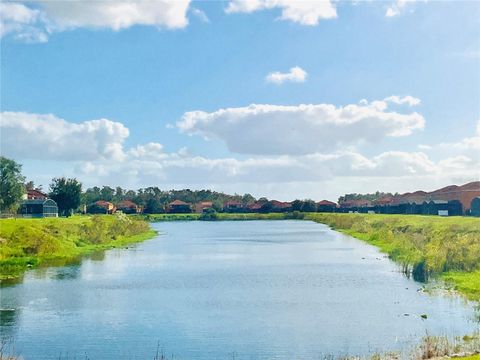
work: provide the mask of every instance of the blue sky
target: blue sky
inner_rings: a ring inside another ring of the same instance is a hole
[[[301,2],[264,0],[245,2],[183,2],[183,7],[160,1],[149,1],[151,8],[142,10],[142,1],[73,2],[81,5],[66,7],[58,2],[3,2],[1,60],[2,154],[23,163],[26,177],[46,187],[53,176],[77,176],[87,187],[95,185],[120,185],[131,188],[158,186],[162,188],[207,188],[290,200],[294,198],[334,199],[344,192],[429,190],[439,186],[478,180],[480,170],[480,4],[476,2],[440,1]],[[303,80],[287,73],[296,66],[306,74]],[[280,72],[280,82],[268,81],[268,74]],[[259,104],[254,110],[247,108],[251,104]]]

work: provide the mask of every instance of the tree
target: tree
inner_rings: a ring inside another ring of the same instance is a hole
[[[25,191],[24,184],[25,178],[21,173],[21,165],[10,159],[0,156],[0,211],[15,211]]]
[[[292,207],[292,211],[301,211],[303,205],[303,201],[296,199],[298,200],[295,200],[291,203]]]
[[[25,185],[26,190],[33,190],[35,189],[35,185],[33,181],[28,181]]]
[[[308,199],[304,201],[303,202],[301,209],[302,212],[315,212],[318,210],[314,201],[310,199]]]
[[[103,200],[108,201],[112,201],[115,193],[115,190],[112,188],[108,186],[103,186],[103,187],[100,192],[102,199]]]
[[[157,200],[153,198],[151,198],[147,200],[144,211],[145,213],[152,214],[164,213],[165,211],[163,205]]]
[[[78,208],[80,204],[81,200],[82,184],[74,178],[72,179],[63,178],[54,178],[50,186],[50,192],[49,196],[55,201],[56,201],[59,209],[59,212],[63,215],[70,216],[73,210]]]

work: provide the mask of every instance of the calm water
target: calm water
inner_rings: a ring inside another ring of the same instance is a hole
[[[80,358],[99,359],[152,359],[159,343],[165,354],[181,359],[317,359],[326,354],[367,354],[377,350],[405,349],[426,334],[449,335],[462,335],[478,329],[473,308],[460,299],[429,295],[418,291],[421,285],[400,275],[396,266],[374,248],[354,239],[329,230],[326,226],[306,221],[253,221],[249,222],[188,222],[160,223],[154,225],[163,235],[128,249],[113,250],[87,258],[81,264],[58,268],[40,269],[28,272],[22,284],[1,288],[1,307],[15,310],[1,312],[0,329],[2,336],[12,339],[17,353],[28,359]],[[419,316],[428,313],[427,321]]]

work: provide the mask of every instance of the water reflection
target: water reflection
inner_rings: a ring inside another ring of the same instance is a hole
[[[433,296],[421,290],[424,286],[399,274],[398,267],[372,247],[315,223],[290,221],[280,222],[263,221],[243,223],[165,223],[154,225],[166,234],[132,248],[93,253],[80,263],[28,272],[22,284],[3,288],[2,297],[11,302],[16,314],[0,324],[0,331],[7,331],[25,356],[38,359],[58,358],[60,353],[81,357],[87,352],[89,357],[108,360],[122,358],[152,358],[158,339],[164,348],[182,358],[209,359],[225,359],[234,351],[237,359],[268,359],[317,358],[322,354],[368,354],[373,351],[406,349],[427,333],[434,335],[464,335],[478,330],[477,320],[471,304],[457,297]]]

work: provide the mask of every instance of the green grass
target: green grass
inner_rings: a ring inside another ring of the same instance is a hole
[[[442,278],[448,283],[453,284],[454,288],[458,291],[464,294],[469,298],[473,300],[480,301],[480,270],[471,273],[459,272],[450,272],[442,274]]]
[[[134,217],[140,218],[150,222],[173,221],[188,221],[199,220],[199,218],[201,214],[193,213],[189,213],[187,214],[156,214],[138,215],[134,215]]]
[[[378,247],[381,251],[386,253],[394,260],[400,263],[406,273],[412,273],[417,280],[424,280],[430,277],[440,277],[452,285],[457,290],[473,300],[480,300],[480,219],[467,217],[448,217],[409,215],[343,214],[309,213],[304,218],[326,224],[337,230],[355,237]]]
[[[155,233],[144,220],[132,219],[124,215],[116,216],[100,216],[76,216],[68,218],[14,219],[0,219],[0,279],[18,278],[26,269],[44,264],[63,265],[89,252],[116,247],[120,247],[152,237]]]
[[[234,221],[257,220],[282,220],[286,219],[286,215],[282,213],[269,213],[265,214],[255,213],[215,213],[215,220]],[[187,214],[158,214],[140,215],[136,215],[136,217],[141,218],[147,221],[153,222],[172,221],[189,221],[202,220],[201,217],[202,214],[194,213]]]

